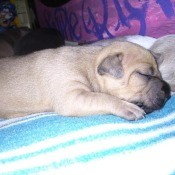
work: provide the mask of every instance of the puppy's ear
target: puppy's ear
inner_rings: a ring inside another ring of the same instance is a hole
[[[157,62],[158,66],[160,66],[162,64],[163,60],[162,56],[161,58],[161,53],[157,53],[151,50],[149,50],[154,57],[156,62]]]
[[[120,78],[122,77],[124,73],[123,68],[121,62],[122,62],[123,54],[121,53],[118,54],[113,56],[109,56],[104,59],[100,64],[97,69],[99,75],[102,75],[107,74],[112,76],[116,78]]]

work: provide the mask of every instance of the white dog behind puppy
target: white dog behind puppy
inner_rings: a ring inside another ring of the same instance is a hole
[[[111,39],[106,39],[95,42],[90,45],[93,45],[106,46],[113,42],[118,41],[128,41],[139,45],[147,49],[149,49],[153,44],[156,40],[156,38],[151,37],[147,36],[135,35],[129,35],[127,36],[119,37]]]
[[[164,80],[168,82],[171,88],[171,91],[173,95],[175,92],[175,35],[167,35],[160,38],[155,42],[154,43],[150,49],[151,51],[155,53],[159,68],[160,71]]]

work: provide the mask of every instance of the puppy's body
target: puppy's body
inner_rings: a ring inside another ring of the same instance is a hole
[[[56,49],[50,49],[34,53],[23,57],[9,58],[0,60],[0,117],[11,117],[22,116],[33,113],[48,111],[54,111],[62,115],[71,116],[83,116],[93,114],[112,114],[120,116],[130,120],[142,118],[144,114],[144,110],[132,103],[142,103],[142,107],[150,112],[162,107],[169,95],[169,89],[165,82],[162,81],[160,75],[153,57],[148,51],[136,45],[126,42],[118,42],[104,48],[91,46],[83,47],[64,47]],[[147,76],[151,76],[148,80]]]
[[[0,93],[1,102],[0,109],[2,116],[8,113],[13,115],[14,111],[18,111],[15,113],[25,113],[30,109],[29,113],[39,112],[44,111],[53,111],[52,101],[54,100],[52,96],[57,95],[59,97],[58,104],[67,99],[62,97],[67,94],[64,94],[64,90],[68,91],[69,85],[72,80],[76,82],[76,77],[78,82],[81,77],[81,70],[86,71],[83,66],[83,63],[78,63],[79,61],[81,62],[82,60],[76,58],[77,54],[75,48],[70,48],[75,50],[74,54],[68,49],[66,47],[56,50],[44,50],[43,52],[39,52],[12,60],[11,58],[4,60],[5,59],[0,60],[0,72],[1,76],[0,80],[1,84]],[[83,70],[72,68],[76,66],[76,64],[74,64],[75,60],[78,65],[81,64]],[[85,57],[79,53],[84,59],[85,65],[87,61]],[[71,58],[68,60],[63,58],[67,57]],[[56,95],[51,93],[55,93],[56,90]],[[5,98],[3,97],[5,93]],[[88,63],[86,66],[88,67]],[[4,111],[4,113],[1,112]]]
[[[170,85],[172,93],[173,95],[175,92],[175,56],[175,35],[166,35],[168,36],[164,36],[158,39],[157,40],[152,46],[150,49],[153,52],[157,55],[157,58],[159,69],[162,75],[163,79],[167,81]]]

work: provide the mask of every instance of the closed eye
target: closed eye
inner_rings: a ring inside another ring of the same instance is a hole
[[[140,76],[141,76],[146,79],[149,80],[154,76],[151,75],[142,73],[138,71],[136,73]]]

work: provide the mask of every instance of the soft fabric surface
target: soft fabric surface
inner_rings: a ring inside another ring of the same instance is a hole
[[[54,113],[45,113],[32,115],[21,118],[5,120],[0,120],[0,175],[25,175],[29,174],[36,175],[86,175],[99,174],[114,175],[131,174],[138,175],[142,174],[167,175],[171,175],[175,174],[175,104],[175,96],[173,96],[160,111],[156,111],[148,115],[142,120],[130,122],[112,115],[98,115],[79,118],[73,117],[66,117],[60,116]]]

